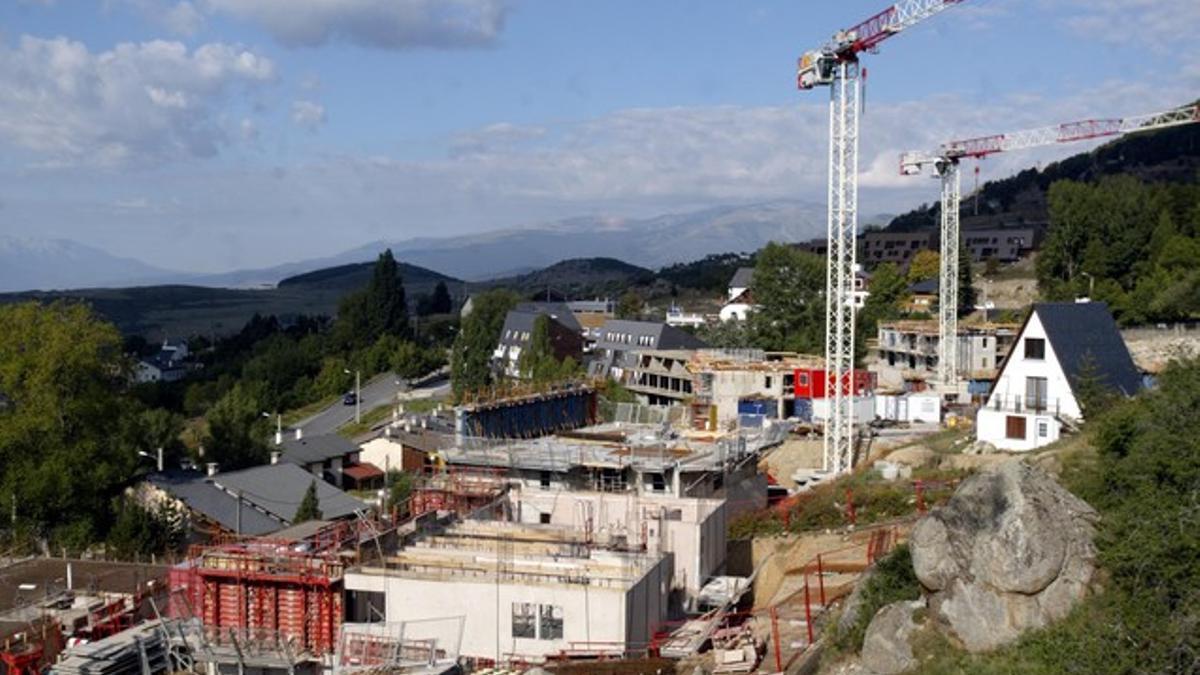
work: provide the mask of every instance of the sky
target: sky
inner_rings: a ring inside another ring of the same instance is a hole
[[[809,1],[559,0],[4,0],[0,5],[0,236],[70,239],[175,271],[218,272],[331,255],[369,242],[481,232],[584,215],[644,217],[726,204],[793,199],[822,203],[826,188],[828,90],[796,91],[795,60],[804,51],[887,6],[875,0]],[[1079,119],[1151,112],[1189,102],[1200,96],[1200,3],[1195,0],[969,0],[886,41],[877,54],[863,57],[867,73],[860,155],[861,213],[898,213],[938,197],[934,180],[897,174],[899,152],[934,148],[942,141]],[[985,180],[1087,149],[1075,145],[990,157],[980,168]]]

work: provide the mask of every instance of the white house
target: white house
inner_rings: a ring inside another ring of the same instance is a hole
[[[1074,303],[1043,303],[1034,305],[1005,361],[984,406],[977,415],[977,437],[1001,449],[1019,451],[1032,450],[1058,440],[1064,421],[1082,420],[1079,392],[1081,383],[1089,380],[1127,396],[1132,395],[1140,388],[1141,380],[1127,348],[1105,303],[1083,301]]]
[[[726,302],[718,314],[722,322],[731,320],[744,321],[751,310],[755,307],[751,291],[754,269],[749,267],[740,267],[735,273],[729,284]]]

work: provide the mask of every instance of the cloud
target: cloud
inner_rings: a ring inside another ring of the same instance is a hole
[[[293,101],[291,115],[294,123],[301,127],[313,132],[319,127],[324,124],[327,118],[324,106],[314,102],[303,100]]]
[[[190,0],[105,0],[106,6],[111,8],[119,4],[129,6],[148,20],[164,28],[175,35],[192,36],[203,27],[206,21],[204,16],[194,3]]]
[[[0,123],[0,142],[29,151],[42,163],[52,165],[88,165],[111,166],[150,164],[185,157],[210,157],[232,138],[218,106],[240,88],[253,89],[266,85],[276,77],[273,62],[241,47],[220,43],[205,44],[190,50],[179,42],[159,41],[119,44],[107,51],[91,52],[84,44],[63,38],[44,39],[23,35],[14,46],[0,44]]]
[[[1194,44],[1196,28],[1200,26],[1200,4],[1194,0],[1071,0],[1060,5],[1061,0],[1054,0],[1053,7],[1065,7],[1068,16],[1063,21],[1067,28],[1083,37],[1113,44],[1134,44],[1159,54],[1177,51],[1186,45]]]
[[[446,49],[487,47],[495,43],[503,29],[508,10],[508,0],[202,0],[206,11],[223,14],[258,24],[282,44],[295,47],[312,47],[335,41],[341,41],[372,48],[399,49],[429,48]]]

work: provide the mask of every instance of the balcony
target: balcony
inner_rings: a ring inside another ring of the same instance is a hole
[[[1007,396],[996,394],[988,400],[987,408],[991,410],[1016,413],[1041,414],[1050,414],[1056,416],[1060,415],[1061,400],[1057,398],[1035,397],[1017,394]]]

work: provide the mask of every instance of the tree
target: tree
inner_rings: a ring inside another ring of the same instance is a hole
[[[375,265],[371,281],[367,289],[367,300],[369,333],[373,338],[385,333],[400,335],[406,334],[408,317],[404,286],[398,269],[398,265],[390,249],[386,249],[379,257]]]
[[[636,319],[640,317],[645,303],[642,297],[635,291],[631,289],[623,293],[618,302],[616,313],[617,317],[623,319]]]
[[[482,389],[492,384],[491,356],[494,351],[508,311],[517,305],[519,298],[511,291],[497,289],[473,296],[471,313],[463,319],[461,328],[451,350],[451,368],[452,388],[455,400],[460,400],[468,392]]]
[[[165,502],[156,508],[147,508],[130,498],[124,497],[117,500],[116,519],[107,537],[108,552],[121,559],[137,559],[182,550],[186,541],[187,529],[184,517],[170,502]]]
[[[243,468],[265,463],[269,454],[266,440],[269,434],[267,421],[262,415],[266,408],[263,402],[264,387],[261,383],[249,382],[238,382],[211,408],[207,416],[209,431],[205,460],[216,462],[225,470]]]
[[[824,287],[825,283],[825,262],[823,258],[782,244],[770,243],[758,253],[753,279],[751,293],[759,308],[751,314],[753,346],[767,350],[815,353],[823,351],[825,319]]]
[[[534,320],[529,342],[522,351],[518,361],[518,369],[523,377],[537,383],[552,382],[569,378],[578,374],[578,365],[570,356],[560,361],[556,356],[550,331],[551,319],[545,315],[540,315]]]
[[[319,520],[323,517],[319,505],[316,482],[315,478],[307,489],[293,518],[293,524],[296,524],[313,520]]]
[[[901,304],[906,296],[908,283],[894,263],[883,263],[876,267],[870,279],[867,298],[857,320],[856,358],[860,358],[866,354],[866,341],[876,336],[879,322],[898,318],[901,314]]]
[[[971,255],[964,242],[960,241],[958,260],[958,307],[957,312],[959,316],[965,316],[974,311],[976,300],[976,293],[973,284],[973,275]]]
[[[439,281],[436,285],[433,291],[429,302],[430,310],[429,314],[446,314],[451,312],[453,308],[453,301],[446,285],[444,281]]]
[[[51,539],[53,544],[79,550],[108,527],[112,501],[138,466],[139,459],[131,446],[130,427],[122,422],[141,408],[124,393],[130,366],[123,355],[121,338],[114,326],[97,318],[85,304],[58,302],[48,305],[28,302],[0,307],[0,494],[16,502],[18,529]]]
[[[937,279],[940,275],[940,255],[935,251],[927,249],[922,249],[915,254],[910,261],[907,274],[907,281],[911,284],[930,279]]]

